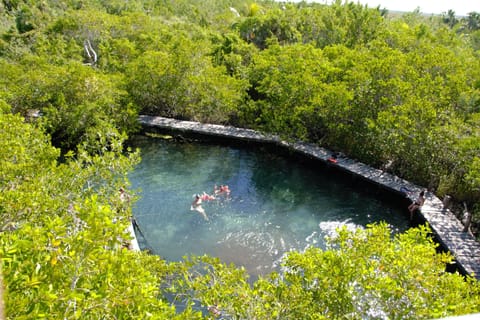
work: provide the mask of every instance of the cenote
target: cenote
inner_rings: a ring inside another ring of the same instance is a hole
[[[134,216],[138,225],[137,234],[142,249],[147,249],[169,261],[181,261],[184,256],[206,254],[220,258],[224,262],[243,266],[251,276],[263,275],[279,268],[281,260],[285,253],[292,250],[301,251],[310,246],[325,248],[327,236],[333,235],[338,227],[345,225],[350,228],[363,227],[371,223],[383,221],[389,224],[394,232],[402,232],[409,228],[409,222],[402,205],[382,192],[335,170],[324,164],[277,152],[265,147],[228,145],[202,141],[184,141],[138,136],[131,140],[132,146],[141,148],[142,161],[129,176],[133,189],[138,192],[139,198],[134,206]],[[218,196],[215,200],[202,202],[202,206],[208,217],[208,222],[196,211],[190,209],[195,194],[212,193],[215,185],[228,185],[231,191],[229,196]]]

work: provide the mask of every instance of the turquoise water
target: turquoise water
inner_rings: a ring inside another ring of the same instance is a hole
[[[389,203],[380,196],[366,190],[365,186],[353,185],[350,180],[322,165],[314,165],[258,148],[251,149],[202,143],[189,143],[143,137],[136,137],[132,144],[141,148],[142,161],[130,176],[133,189],[137,189],[140,197],[134,206],[134,215],[141,231],[137,234],[144,237],[141,246],[170,261],[178,261],[188,254],[200,255],[207,254],[221,258],[225,262],[245,267],[251,275],[265,274],[279,267],[282,256],[290,250],[302,250],[309,246],[325,247],[325,237],[334,234],[337,227],[344,225],[351,228],[360,227],[373,222],[386,221],[397,233],[406,230],[409,224],[404,208]],[[203,201],[202,206],[209,220],[205,220],[199,212],[190,210],[193,196],[204,192],[212,194],[215,185],[228,184],[232,193],[228,196],[218,196],[214,201]]]

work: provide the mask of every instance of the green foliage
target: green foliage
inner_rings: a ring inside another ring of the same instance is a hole
[[[171,117],[186,118],[215,123],[225,123],[235,116],[235,108],[244,101],[247,83],[243,80],[230,77],[222,66],[212,66],[212,60],[207,56],[199,54],[199,48],[194,48],[195,43],[190,39],[178,37],[162,51],[148,51],[128,65],[127,74],[127,88],[135,104],[139,106],[143,112]]]
[[[309,248],[303,253],[291,252],[284,261],[282,274],[274,273],[267,277],[258,279],[250,287],[244,271],[223,264],[218,260],[207,257],[197,257],[188,262],[190,279],[178,279],[176,290],[179,297],[189,297],[188,301],[198,300],[205,306],[215,306],[224,316],[240,319],[264,318],[273,319],[353,319],[376,318],[403,319],[425,319],[443,317],[447,315],[478,312],[480,287],[474,279],[464,279],[459,275],[444,272],[446,265],[453,261],[453,257],[447,254],[438,254],[428,227],[421,227],[392,238],[391,231],[387,225],[381,224],[349,232],[346,228],[338,230],[338,235],[330,240],[329,248],[322,250],[318,248]]]
[[[53,1],[9,0],[0,2],[0,215],[0,254],[6,286],[7,313],[10,318],[203,318],[208,312],[198,307],[216,306],[227,317],[243,319],[318,319],[387,317],[393,319],[430,318],[478,311],[478,283],[444,271],[451,257],[436,254],[426,228],[416,229],[392,239],[387,227],[382,225],[351,233],[343,230],[328,250],[310,249],[303,253],[291,253],[285,262],[284,271],[252,282],[242,270],[208,257],[194,257],[180,264],[167,263],[158,258],[121,249],[131,208],[118,198],[118,187],[127,186],[126,173],[138,160],[137,154],[124,150],[123,140],[137,129],[138,112],[207,122],[241,125],[279,134],[286,138],[313,141],[389,171],[467,203],[478,222],[480,193],[480,105],[479,14],[474,12],[463,18],[456,18],[452,11],[440,17],[425,17],[417,11],[397,16],[348,1],[331,4],[259,2],[219,0],[145,1],[89,0]],[[182,305],[181,313],[165,298],[172,296]]]
[[[130,237],[126,230],[131,212],[129,206],[122,202],[117,191],[119,186],[126,185],[125,174],[138,159],[136,154],[122,155],[121,138],[100,155],[92,157],[82,150],[76,157],[69,157],[62,163],[56,162],[60,152],[49,145],[47,136],[31,125],[23,123],[22,118],[2,112],[0,116],[1,145],[0,194],[0,210],[2,217],[0,240],[0,254],[6,291],[5,300],[8,318],[68,318],[97,319],[102,317],[123,318],[145,317],[154,314],[159,318],[175,318],[175,310],[167,303],[158,298],[160,281],[171,271],[159,258],[122,249],[124,241],[129,241]]]
[[[218,66],[222,65],[226,67],[228,74],[234,77],[243,78],[247,78],[247,68],[253,57],[258,51],[254,46],[246,43],[235,33],[227,33],[229,34],[217,35],[212,35],[212,50],[211,54],[214,65]]]
[[[189,70],[191,63],[187,57],[167,52],[163,52],[147,51],[140,57],[131,63],[127,71],[127,89],[135,104],[141,107],[142,111],[148,114],[159,114],[172,117],[181,115],[185,107],[186,97],[186,87],[184,81],[186,74]]]
[[[130,132],[136,129],[136,111],[126,100],[125,92],[121,88],[122,77],[106,76],[89,67],[74,63],[59,67],[55,67],[35,57],[28,57],[19,64],[6,67],[3,72],[7,75],[4,84],[8,91],[5,99],[13,106],[12,111],[26,116],[32,110],[38,110],[45,116],[40,120],[52,137],[54,144],[65,150],[73,149],[79,142],[90,141],[93,137],[91,132],[96,131],[100,135],[108,135],[113,127],[124,132]]]
[[[333,66],[327,58],[323,55],[322,51],[311,46],[293,45],[291,46],[273,46],[263,51],[259,55],[255,56],[251,66],[249,77],[256,91],[254,97],[256,101],[257,110],[253,111],[252,116],[259,115],[253,120],[262,129],[281,134],[287,137],[294,137],[313,140],[322,138],[327,133],[325,128],[333,117],[330,108],[331,104],[340,109],[349,102],[350,96],[345,87],[338,81],[341,70]]]
[[[268,41],[273,38],[275,42],[284,45],[301,42],[301,35],[291,23],[287,16],[280,10],[276,10],[274,11],[269,11],[267,15],[252,15],[244,20],[237,26],[241,36],[245,41],[253,43],[260,49],[265,49],[268,45]]]
[[[59,155],[58,151],[50,146],[47,137],[38,133],[38,131],[28,125],[22,133],[24,140],[18,138],[18,128],[21,122],[19,118],[8,114],[8,111],[3,109],[1,121],[1,157],[0,161],[2,170],[0,180],[2,185],[6,185],[11,184],[15,189],[15,181],[22,181],[30,179],[38,170],[36,163],[43,163],[48,164],[48,168],[42,169],[48,171],[50,166],[55,164],[56,159]],[[3,217],[4,221],[11,222],[16,221],[15,217],[9,218]],[[5,109],[7,105],[4,103]]]

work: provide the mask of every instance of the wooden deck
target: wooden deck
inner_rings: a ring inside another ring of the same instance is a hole
[[[459,268],[463,273],[471,275],[480,280],[480,245],[471,234],[463,231],[463,224],[448,210],[444,210],[442,201],[433,194],[427,192],[426,201],[419,213],[427,221],[443,247],[452,253],[456,260]],[[263,134],[254,130],[237,128],[233,127],[178,120],[160,117],[140,116],[140,122],[144,128],[150,128],[165,129],[198,134],[243,140],[248,141],[274,144],[292,149],[301,154],[326,162],[333,152],[312,144],[302,143],[292,143],[283,141],[276,136]],[[404,187],[409,190],[415,195],[425,188],[418,186],[391,174],[345,157],[338,157],[336,163],[328,163],[331,165],[376,184],[392,192],[403,194]]]

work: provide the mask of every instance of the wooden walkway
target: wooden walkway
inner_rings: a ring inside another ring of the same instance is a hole
[[[137,237],[136,238],[135,230],[133,222],[132,221],[129,225],[128,230],[129,233],[132,238],[130,241],[130,249],[134,251],[140,251],[140,248]]]
[[[427,193],[426,200],[421,210],[422,217],[427,221],[443,247],[452,253],[456,260],[459,268],[464,274],[469,274],[480,280],[480,245],[470,233],[464,232],[462,223],[448,210],[444,210],[442,201],[433,194]],[[263,134],[254,130],[186,121],[160,117],[140,116],[140,122],[144,128],[152,128],[213,136],[224,138],[232,138],[251,142],[268,143],[288,148],[306,156],[326,162],[333,152],[309,143],[291,143],[283,141],[276,136]],[[398,194],[404,195],[404,188],[412,191],[414,198],[423,188],[391,174],[345,157],[338,157],[336,163],[329,164]]]

